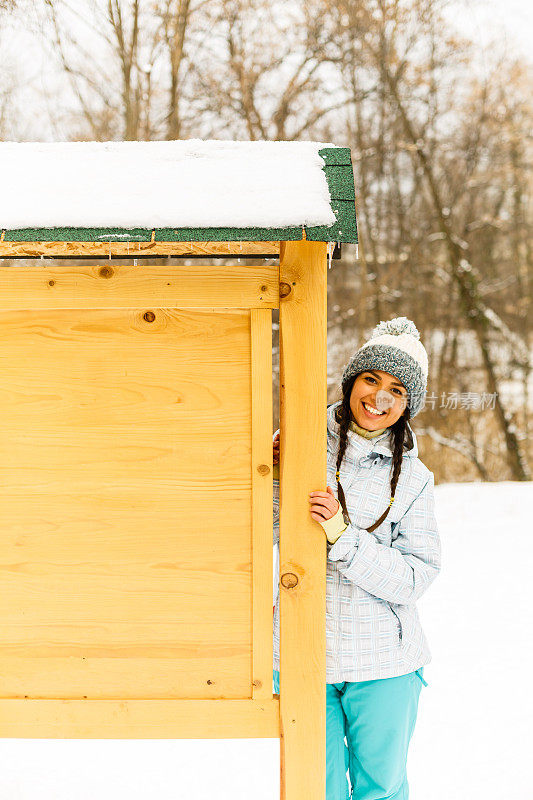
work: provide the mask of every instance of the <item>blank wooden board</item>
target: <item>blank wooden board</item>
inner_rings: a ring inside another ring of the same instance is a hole
[[[145,319],[142,308],[83,309],[35,309],[0,312],[2,390],[0,394],[1,441],[0,484],[1,543],[0,548],[0,698],[210,698],[251,698],[252,673],[252,467],[251,310],[152,308],[154,320]],[[264,422],[270,434],[271,418]]]

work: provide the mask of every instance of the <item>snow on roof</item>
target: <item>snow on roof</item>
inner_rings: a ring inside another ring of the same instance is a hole
[[[193,139],[161,142],[120,142],[0,143],[0,172],[2,179],[0,198],[0,229],[73,227],[155,228],[208,227],[271,228],[299,225],[313,226],[332,225],[336,219],[331,207],[323,159],[317,151],[335,145],[313,142],[270,142],[226,141]]]

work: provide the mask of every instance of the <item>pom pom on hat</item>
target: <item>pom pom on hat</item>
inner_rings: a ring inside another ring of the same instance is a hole
[[[410,334],[415,338],[419,340],[420,336],[419,332],[414,323],[406,317],[397,317],[389,321],[382,321],[372,330],[371,339],[383,334],[400,335],[404,333]]]

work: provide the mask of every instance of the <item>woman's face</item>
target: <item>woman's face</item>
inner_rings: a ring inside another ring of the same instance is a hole
[[[367,370],[359,374],[355,379],[350,397],[350,407],[352,415],[358,425],[367,430],[372,431],[391,426],[398,420],[407,406],[408,394],[404,386],[395,376],[380,370]],[[379,414],[372,413],[372,410],[380,412]],[[371,409],[366,411],[365,405]]]

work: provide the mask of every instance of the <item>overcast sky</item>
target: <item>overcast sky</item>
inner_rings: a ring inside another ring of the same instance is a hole
[[[454,23],[469,36],[485,44],[489,42],[495,34],[504,35],[510,48],[516,47],[520,50],[521,54],[533,62],[533,0],[463,0],[460,4],[461,12],[453,15]]]
[[[20,26],[20,18],[14,27],[6,26],[0,32],[0,61],[4,74],[13,74],[14,82],[18,85],[17,105],[20,110],[12,132],[8,132],[6,138],[18,138],[34,140],[55,140],[64,138],[61,126],[52,125],[54,97],[61,88],[56,88],[55,69],[51,62],[49,53],[45,53],[38,40]],[[490,42],[498,41],[498,51],[504,44],[508,55],[516,54],[533,64],[533,0],[452,0],[453,4],[447,11],[449,19],[457,28],[459,33],[477,42],[488,51],[492,50]],[[74,8],[78,2],[81,8],[86,8],[86,0],[69,0]],[[28,114],[29,107],[33,112]]]

